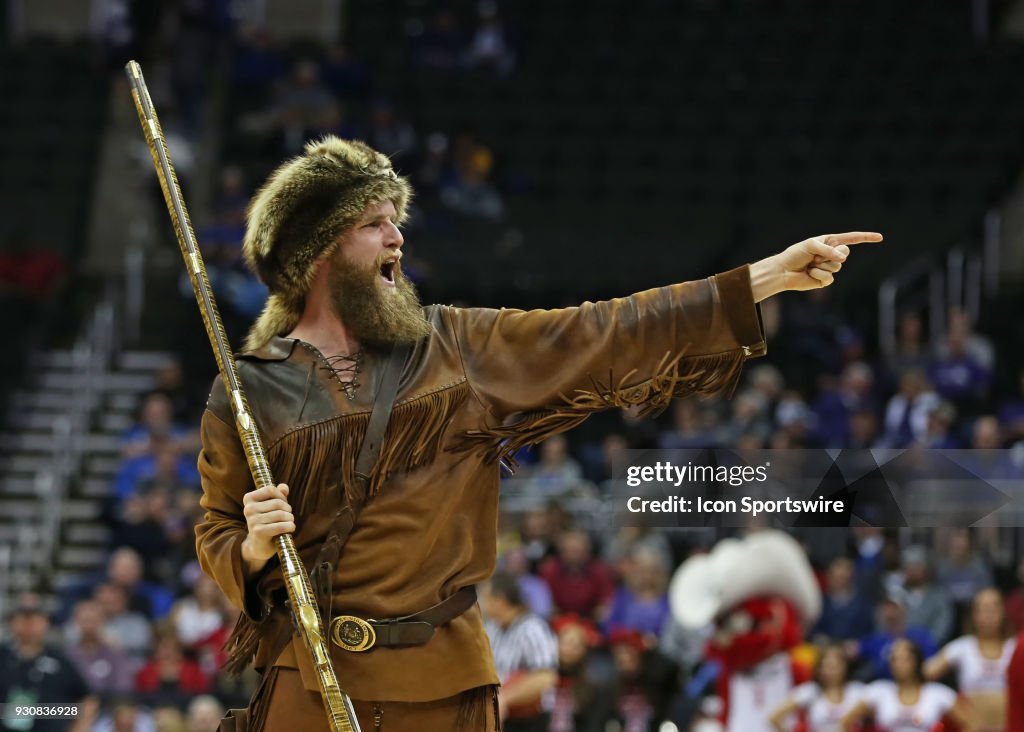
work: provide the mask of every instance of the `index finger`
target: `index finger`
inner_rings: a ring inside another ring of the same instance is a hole
[[[831,246],[837,246],[842,244],[851,245],[861,243],[870,243],[883,241],[882,234],[875,232],[862,232],[861,231],[827,235],[824,239],[825,243]]]

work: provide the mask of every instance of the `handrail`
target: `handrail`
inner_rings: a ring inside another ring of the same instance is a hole
[[[888,358],[895,354],[897,335],[897,298],[900,291],[903,287],[919,277],[930,274],[931,260],[922,256],[912,261],[897,273],[885,279],[879,287],[878,295],[879,309],[879,344],[883,354]]]
[[[954,308],[963,308],[972,323],[976,323],[980,316],[982,296],[993,297],[998,293],[999,268],[1002,215],[997,207],[986,212],[982,225],[980,249],[965,243],[957,243],[941,255],[921,256],[881,283],[878,290],[878,339],[880,350],[885,357],[891,357],[896,350],[898,324],[897,319],[898,301],[902,293],[923,276],[927,284],[929,340],[933,347],[939,347],[945,335],[948,312]]]
[[[995,206],[986,213],[983,224],[982,267],[985,293],[989,297],[997,296],[999,287],[1000,261],[1003,217],[1001,210]]]
[[[7,598],[11,594],[12,584],[12,556],[11,547],[7,544],[0,544],[0,617],[7,617]]]
[[[93,411],[100,406],[100,385],[109,372],[117,342],[117,319],[116,296],[113,286],[108,288],[104,298],[98,303],[72,348],[72,372],[70,379],[74,387],[69,397],[66,412],[54,421],[51,468],[36,475],[36,493],[39,510],[39,519],[32,528],[32,532],[19,535],[19,542],[32,558],[28,563],[32,584],[38,584],[53,566],[59,546],[69,489],[87,449],[85,441]]]

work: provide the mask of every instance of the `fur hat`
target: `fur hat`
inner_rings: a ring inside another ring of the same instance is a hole
[[[320,140],[307,143],[303,153],[278,167],[250,202],[243,248],[244,257],[252,270],[271,291],[263,311],[248,334],[245,350],[259,349],[275,335],[281,335],[293,329],[302,313],[305,297],[315,276],[317,260],[333,251],[342,232],[355,224],[368,206],[388,200],[394,203],[399,224],[405,220],[412,192],[409,182],[395,173],[388,158],[360,141],[347,141],[334,136],[326,136]]]

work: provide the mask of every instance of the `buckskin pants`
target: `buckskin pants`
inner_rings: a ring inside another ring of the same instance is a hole
[[[449,698],[426,702],[380,702],[352,700],[362,732],[495,732],[499,730],[496,687],[486,686],[468,690]],[[320,694],[306,690],[296,669],[274,667],[267,672],[274,676],[267,679],[260,699],[254,699],[250,720],[250,732],[330,732]]]

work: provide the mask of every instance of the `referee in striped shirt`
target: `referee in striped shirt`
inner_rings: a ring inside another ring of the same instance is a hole
[[[484,609],[488,619],[487,628],[497,672],[502,684],[499,700],[499,711],[502,719],[504,732],[546,732],[550,720],[545,701],[557,683],[558,655],[557,640],[545,620],[528,610],[522,598],[517,579],[510,575],[498,573],[491,578],[488,591],[484,598]]]

